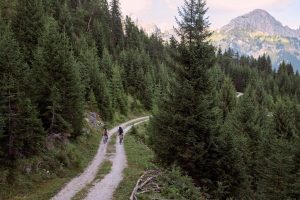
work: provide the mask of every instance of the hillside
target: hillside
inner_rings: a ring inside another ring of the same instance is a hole
[[[267,12],[263,10],[258,9],[249,13],[231,20],[231,22],[223,27],[219,30],[215,31],[212,37],[212,40],[215,46],[219,46],[224,49],[231,48],[234,50],[246,55],[250,55],[257,57],[265,53],[271,56],[274,68],[278,68],[279,64],[284,60],[288,62],[291,62],[295,69],[300,70],[300,29],[295,30],[283,25]]]
[[[0,3],[0,199],[11,200],[62,200],[79,199],[124,200],[131,195],[143,198],[190,200],[211,199],[297,199],[300,195],[300,73],[295,73],[290,63],[282,62],[276,71],[272,70],[271,58],[263,54],[257,57],[239,55],[230,49],[217,51],[209,41],[211,34],[204,0],[185,0],[179,12],[177,35],[179,39],[172,37],[169,43],[163,42],[161,29],[153,28],[158,34],[146,34],[130,17],[122,15],[120,0],[5,0]],[[256,55],[263,53],[256,45],[259,38],[270,43],[270,49],[279,44],[278,49],[285,48],[294,40],[293,46],[298,45],[297,31],[284,27],[263,10],[257,10],[247,16],[237,19],[214,36],[224,42],[225,33],[237,43],[246,46]],[[147,125],[136,127],[144,121],[150,121]],[[267,19],[259,26],[261,16]],[[131,135],[125,134],[132,128]],[[237,98],[237,92],[244,94]]]

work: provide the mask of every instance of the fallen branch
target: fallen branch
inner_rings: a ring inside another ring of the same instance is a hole
[[[158,184],[154,183],[153,180],[158,177],[159,171],[151,170],[143,173],[143,174],[138,180],[131,194],[130,199],[131,200],[138,200],[137,197],[138,194],[141,194],[151,192],[159,192],[160,190],[160,186],[159,188]],[[148,187],[143,190],[144,187],[148,185],[150,186],[150,182],[152,185],[152,187]],[[148,176],[149,176],[144,182],[143,180]],[[153,186],[154,184],[154,188]],[[153,175],[150,175],[151,174]]]

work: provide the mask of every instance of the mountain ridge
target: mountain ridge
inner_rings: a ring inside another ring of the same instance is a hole
[[[300,29],[293,29],[287,26],[283,26],[282,23],[266,11],[261,9],[256,9],[250,12],[232,19],[229,23],[213,33],[211,39],[214,46],[224,49],[230,48],[242,54],[257,57],[265,53],[271,57],[274,68],[278,68],[279,64],[284,60],[292,64],[295,70],[300,70]]]
[[[233,29],[246,30],[252,30],[259,31],[270,34],[271,35],[277,35],[285,37],[296,37],[300,38],[300,28],[299,30],[295,30],[287,26],[283,26],[281,22],[276,19],[271,14],[264,10],[260,9],[256,9],[244,15],[235,18],[231,20],[229,24],[226,25],[221,28],[221,31],[225,32],[229,32]]]

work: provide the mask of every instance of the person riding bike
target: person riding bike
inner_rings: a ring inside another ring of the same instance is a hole
[[[108,139],[108,132],[107,128],[104,128],[103,136],[103,140],[104,144],[107,143]]]
[[[119,142],[121,145],[124,137],[123,132],[124,134],[124,132],[122,127],[119,127],[118,131],[119,137]]]

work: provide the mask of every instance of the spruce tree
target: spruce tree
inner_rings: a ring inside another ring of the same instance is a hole
[[[110,12],[111,16],[111,36],[113,47],[119,49],[117,48],[122,49],[124,45],[124,34],[122,24],[122,18],[120,4],[119,0],[112,0],[111,3],[110,8],[111,8]]]
[[[113,98],[110,94],[109,81],[104,73],[100,73],[99,69],[94,67],[91,70],[91,81],[92,87],[98,106],[100,114],[103,119],[107,121],[111,120],[113,118],[112,99]]]
[[[178,164],[201,185],[205,185],[211,189],[216,189],[218,180],[221,178],[221,173],[218,169],[220,168],[217,163],[222,157],[222,152],[219,151],[216,138],[217,132],[215,125],[217,118],[215,111],[216,107],[213,94],[215,94],[210,80],[211,80],[208,70],[214,66],[215,56],[214,48],[206,40],[210,34],[208,30],[208,23],[204,15],[206,12],[204,1],[200,1],[188,0],[184,5],[179,14],[182,18],[178,23],[179,27],[177,31],[182,40],[179,48],[181,65],[178,69],[176,82],[173,82],[167,97],[162,99],[159,107],[159,111],[155,113],[152,122],[152,131],[151,135],[153,143],[153,149],[158,157],[166,165]]]
[[[292,151],[291,144],[287,140],[271,136],[265,144],[265,148],[267,148],[268,154],[264,156],[261,162],[261,166],[257,172],[259,175],[257,191],[257,199],[290,199],[289,192],[293,190],[292,186],[289,183],[291,179],[294,181],[296,177],[292,172],[292,169],[295,169],[293,164],[293,158],[291,153]],[[296,171],[293,172],[297,173]]]
[[[236,91],[233,85],[231,80],[227,77],[228,78],[225,78],[219,97],[220,104],[220,108],[222,111],[222,116],[224,122],[226,118],[229,113],[234,109],[236,102]]]
[[[83,97],[82,88],[80,83],[79,70],[76,66],[78,66],[74,60],[73,53],[70,47],[66,34],[59,33],[57,22],[51,17],[47,19],[44,31],[39,41],[39,46],[35,54],[34,70],[36,83],[35,82],[36,90],[36,101],[42,117],[43,123],[49,134],[54,133],[72,133],[73,138],[74,137],[80,134],[82,128],[83,110]]]
[[[1,146],[1,151],[4,153],[3,156],[10,159],[16,159],[25,156],[29,156],[38,153],[44,139],[44,133],[35,109],[32,105],[30,100],[26,98],[25,89],[27,85],[27,75],[28,68],[25,64],[17,42],[14,38],[14,36],[9,25],[5,25],[0,18],[0,69],[1,73],[0,90],[1,131],[1,136],[0,140]]]
[[[292,164],[290,174],[290,180],[289,182],[290,184],[288,189],[289,193],[289,197],[293,199],[297,199],[300,195],[300,151],[299,147],[300,143],[300,139],[298,138],[295,142],[295,148],[293,152],[292,160]]]
[[[122,83],[120,71],[120,67],[117,65],[115,65],[112,70],[113,73],[112,76],[110,88],[112,99],[112,107],[117,111],[126,116],[127,114],[127,97],[125,94]]]
[[[284,139],[292,140],[297,137],[296,134],[295,120],[292,103],[288,100],[283,100],[279,99],[275,106],[275,110],[273,115],[274,121],[274,126],[275,134],[279,137],[286,138]]]
[[[28,0],[24,1],[17,1],[17,11],[16,15],[13,20],[13,29],[17,39],[19,43],[25,58],[25,61],[31,64],[32,62],[33,54],[38,43],[38,39],[41,34],[43,30],[43,6],[41,0]]]

